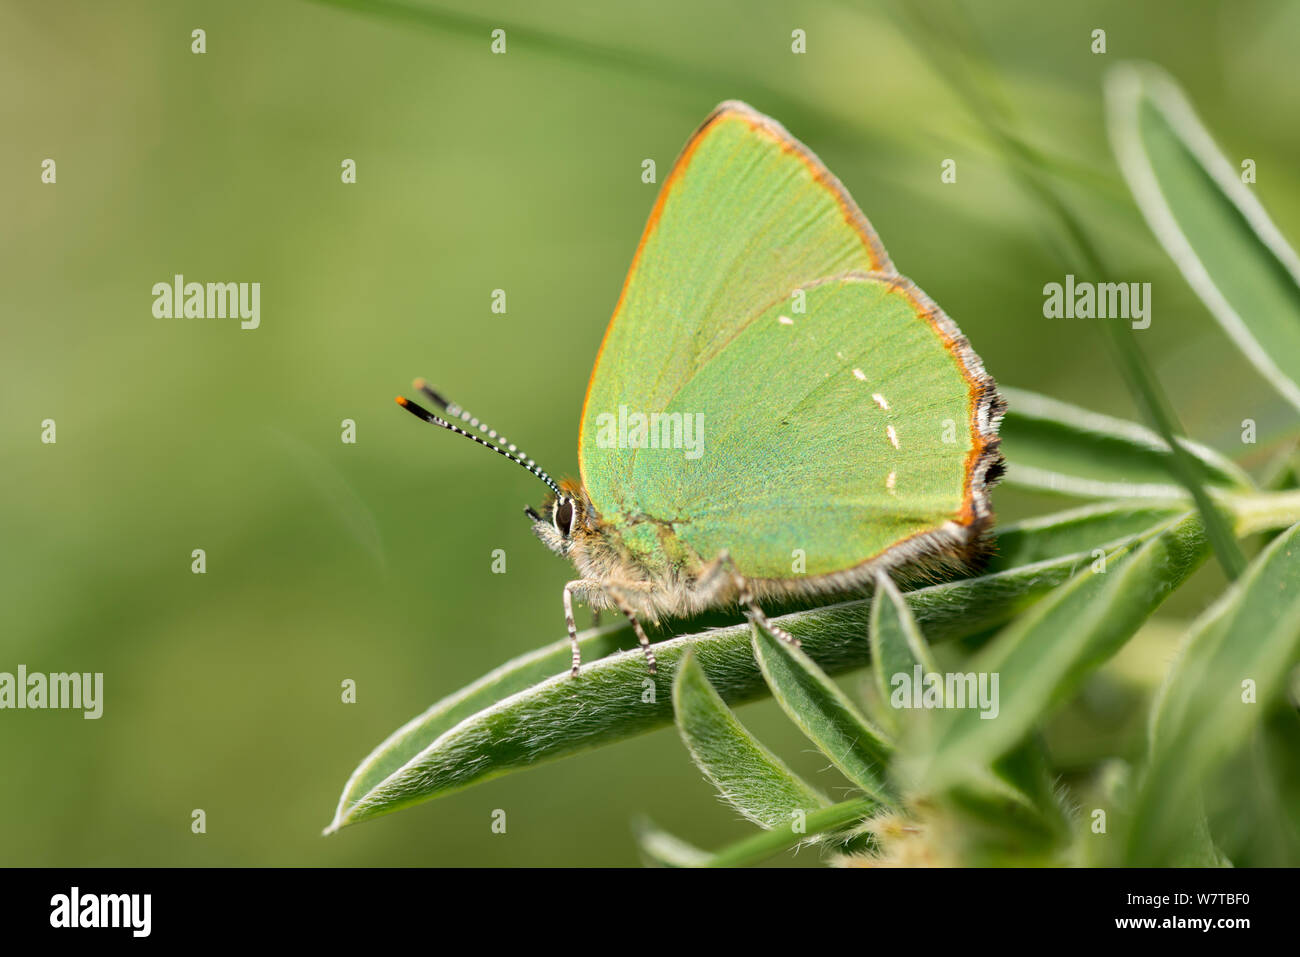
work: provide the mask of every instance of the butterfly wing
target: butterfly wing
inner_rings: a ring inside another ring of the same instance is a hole
[[[584,487],[601,517],[650,549],[673,537],[707,560],[727,548],[744,574],[758,578],[789,578],[795,549],[802,549],[810,576],[850,568],[906,540],[921,546],[928,534],[953,538],[977,526],[986,510],[981,477],[997,443],[989,419],[996,393],[955,326],[895,271],[868,223],[838,181],[779,125],[739,103],[721,105],[689,142],[661,190],[596,362],[584,411],[579,453]],[[610,424],[635,413],[660,413],[668,431],[686,422],[703,425],[701,454],[688,458],[682,449],[628,447],[611,439]]]

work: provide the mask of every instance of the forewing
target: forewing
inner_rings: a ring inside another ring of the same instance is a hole
[[[722,103],[691,138],[663,185],[602,344],[589,385],[580,434],[579,455],[583,483],[596,510],[615,524],[644,510],[633,475],[634,449],[601,447],[597,418],[625,413],[649,413],[661,411],[761,311],[816,278],[855,270],[893,272],[886,253],[859,208],[819,160],[775,122],[739,102]]]

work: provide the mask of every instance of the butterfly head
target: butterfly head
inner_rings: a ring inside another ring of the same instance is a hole
[[[596,532],[593,512],[585,493],[579,484],[571,480],[564,480],[559,483],[558,490],[548,493],[539,511],[527,506],[524,513],[531,519],[534,533],[551,550],[563,556],[568,556],[575,546],[579,546]]]

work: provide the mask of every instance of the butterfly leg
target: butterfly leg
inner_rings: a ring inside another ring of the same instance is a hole
[[[655,654],[647,636],[634,610],[626,598],[623,587],[616,584],[606,584],[605,592],[624,616],[629,620],[646,659],[649,673],[653,675],[657,673],[657,664]]]
[[[575,591],[587,592],[591,590],[601,588],[601,583],[592,579],[579,579],[568,582],[563,588],[563,601],[566,626],[571,647],[572,657],[571,676],[578,675],[581,662],[581,656],[572,604],[572,597]]]
[[[578,592],[598,592],[606,596],[630,622],[647,661],[649,673],[655,674],[657,669],[656,659],[648,638],[634,610],[626,597],[626,590],[638,588],[638,583],[620,584],[602,582],[592,579],[579,579],[571,581],[564,586],[563,598],[566,626],[572,650],[571,676],[577,676],[580,668],[581,656],[572,604],[573,595]]]
[[[707,591],[720,591],[725,583],[729,582],[736,591],[738,602],[750,621],[781,640],[796,647],[801,646],[798,638],[771,622],[762,610],[753,594],[753,590],[747,579],[737,570],[728,551],[724,550],[704,571],[700,578],[701,586]]]

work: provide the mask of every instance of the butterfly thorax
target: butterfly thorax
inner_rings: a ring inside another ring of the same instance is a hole
[[[560,483],[561,495],[548,494],[538,518],[533,522],[533,531],[548,548],[571,561],[581,578],[593,584],[585,590],[590,605],[603,608],[612,607],[611,592],[616,591],[644,617],[656,621],[666,616],[689,614],[716,603],[720,596],[714,586],[705,602],[700,581],[707,572],[706,562],[676,546],[670,529],[658,527],[663,523],[648,519],[617,524],[605,520],[591,504],[588,494],[578,481],[566,480]]]

